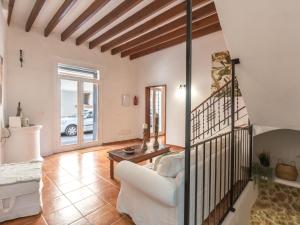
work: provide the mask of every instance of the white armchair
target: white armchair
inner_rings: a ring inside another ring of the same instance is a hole
[[[117,203],[117,208],[119,212],[130,215],[137,225],[178,225],[183,223],[183,171],[178,174],[176,178],[169,178],[161,176],[154,171],[146,167],[135,164],[127,161],[124,161],[118,164],[116,171],[117,176],[121,179],[121,188]]]
[[[158,172],[151,169],[146,166],[143,166],[126,161],[122,161],[116,168],[116,173],[121,182],[121,189],[118,197],[117,208],[120,213],[128,214],[132,218],[136,225],[184,225],[184,170],[182,165],[182,170],[177,173],[176,178],[161,176]],[[209,153],[205,157],[205,191],[204,219],[208,216],[209,212],[213,210],[213,205],[209,210],[208,192],[215,193],[217,197],[216,202],[218,203],[225,193],[220,193],[220,174],[218,174],[217,181],[216,190],[214,190],[214,169],[211,172],[211,188],[209,191]],[[198,204],[202,203],[203,191],[203,160],[202,162],[203,152],[200,148],[198,154],[198,194],[197,198]],[[191,153],[191,183],[190,199],[195,199],[195,164],[195,152]],[[190,201],[190,220],[194,222],[194,205],[195,201]],[[201,224],[202,214],[202,209],[197,213],[198,223]],[[214,168],[215,163],[215,154],[211,155],[211,167]],[[217,167],[220,168],[220,158],[221,150],[217,154]],[[222,176],[228,177],[228,171],[223,167]],[[221,188],[227,191],[227,184],[225,181],[225,188],[223,183]],[[181,156],[184,161],[184,154],[181,152],[177,158]],[[214,202],[214,195],[211,195],[211,201]],[[225,158],[225,154],[222,150],[222,157]],[[227,161],[229,159],[227,153]],[[198,208],[203,207],[198,205]]]

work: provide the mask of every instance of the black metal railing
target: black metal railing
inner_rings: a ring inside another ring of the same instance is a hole
[[[223,130],[229,127],[231,123],[231,81],[228,81],[222,88],[215,92],[204,101],[192,111],[191,116],[191,143],[194,144],[205,139],[210,137]],[[247,112],[238,84],[237,80],[235,78],[235,122],[247,116]]]
[[[191,145],[188,149],[186,147],[186,154],[189,158],[186,162],[185,170],[189,172],[186,178],[185,189],[185,225],[217,225],[222,223],[229,211],[235,211],[234,204],[250,180],[252,175],[252,128],[249,124],[245,125],[245,121],[248,121],[247,112],[235,75],[235,66],[240,63],[238,59],[232,59],[232,78],[230,82],[226,83],[223,87],[213,94],[191,112],[191,137],[190,141]],[[236,121],[246,117],[243,126],[237,126]],[[189,207],[186,208],[187,203]]]
[[[222,134],[191,146],[191,165],[190,208],[194,210],[190,214],[190,218],[194,225],[214,225],[221,224],[229,211],[233,209],[233,205],[245,188],[251,177],[251,161],[252,149],[250,144],[252,141],[252,126],[242,128],[235,128],[233,136],[231,131]],[[232,148],[232,137],[234,145]]]

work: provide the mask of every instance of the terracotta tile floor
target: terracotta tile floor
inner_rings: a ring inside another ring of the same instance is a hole
[[[75,151],[57,154],[45,158],[43,166],[43,180],[44,186],[42,191],[43,207],[43,212],[39,215],[0,223],[2,225],[63,225],[67,224],[78,225],[134,225],[130,218],[124,215],[119,214],[115,207],[119,189],[119,182],[110,179],[109,166],[109,161],[107,158],[107,151],[135,144],[138,142],[130,142],[125,144],[96,147]]]

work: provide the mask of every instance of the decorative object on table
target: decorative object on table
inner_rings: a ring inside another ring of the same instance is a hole
[[[23,67],[23,61],[24,63],[23,55],[23,51],[21,48],[19,51],[19,56],[20,54],[19,58],[20,62],[20,66]]]
[[[19,102],[18,101],[17,112],[16,116],[18,117],[22,117],[23,115],[22,108],[21,107],[21,103]]]
[[[155,113],[154,118],[154,139],[153,148],[159,148],[158,136],[159,128],[159,117],[158,113]]]
[[[273,178],[273,168],[270,167],[270,153],[266,151],[263,151],[258,154],[259,163],[254,163],[253,166],[252,170],[254,183],[259,185],[260,187],[260,184],[266,182],[271,183],[271,182]]]
[[[263,167],[269,167],[270,165],[270,153],[265,151],[262,151],[258,156],[260,163]]]
[[[21,117],[9,117],[9,128],[21,128],[22,126]]]
[[[283,161],[279,159],[277,163],[275,171],[276,177],[287,180],[292,181],[296,181],[298,177],[298,172],[294,161],[290,162],[290,164],[287,164],[283,163]],[[293,164],[295,165],[292,165]]]
[[[148,125],[149,124],[145,123],[143,125],[143,142],[141,148],[141,149],[145,151],[145,149],[146,151],[148,147],[147,146],[147,133]]]
[[[123,94],[122,97],[122,106],[130,106],[130,96],[127,94]]]
[[[124,152],[127,154],[134,154],[135,152],[135,148],[131,147],[128,147],[124,149]]]
[[[29,119],[24,117],[23,116],[23,111],[21,105],[20,101],[19,103],[18,101],[17,112],[16,117],[19,117],[21,121],[21,126],[24,127],[29,127]]]

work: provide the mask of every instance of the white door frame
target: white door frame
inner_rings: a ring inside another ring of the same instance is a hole
[[[55,89],[55,104],[56,108],[55,113],[55,141],[54,139],[55,147],[54,152],[57,153],[61,152],[68,151],[76,150],[89,147],[98,146],[102,144],[102,140],[103,135],[102,131],[103,126],[102,115],[102,84],[101,80],[102,74],[102,70],[98,67],[87,65],[83,63],[76,63],[68,61],[65,63],[65,60],[60,60],[56,62],[55,69],[56,84]],[[81,94],[83,93],[83,83],[88,82],[93,83],[98,85],[98,110],[97,108],[98,116],[98,123],[97,130],[98,136],[97,141],[86,143],[83,142],[81,135],[78,136],[77,144],[62,146],[60,138],[61,138],[60,120],[61,120],[61,80],[63,79],[68,80],[72,80],[77,81],[77,95],[78,106],[77,110],[78,120],[78,125],[77,134],[82,134],[82,130],[83,126],[82,121],[82,117],[81,113],[83,109],[83,98]],[[99,71],[99,80],[93,79],[87,79],[79,77],[75,77],[63,75],[58,74],[58,63],[66,64],[75,66],[91,68],[95,69]]]

